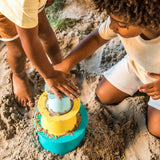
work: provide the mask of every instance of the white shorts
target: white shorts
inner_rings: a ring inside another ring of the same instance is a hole
[[[120,90],[130,95],[131,97],[137,90],[138,92],[138,87],[144,84],[139,78],[136,73],[129,59],[128,59],[126,55],[124,58],[111,68],[103,73],[104,77],[113,85]],[[160,110],[160,98],[159,100],[155,100],[150,97],[150,99],[148,103],[148,105],[152,106],[152,107],[157,109]]]

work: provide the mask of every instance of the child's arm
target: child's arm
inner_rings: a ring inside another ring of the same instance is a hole
[[[54,3],[55,0],[47,0],[45,7],[46,8],[50,6]]]
[[[25,52],[27,56],[36,68],[41,75],[42,75],[46,82],[49,87],[58,98],[59,96],[59,90],[68,96],[72,99],[79,96],[78,95],[79,90],[72,84],[68,81],[73,79],[70,75],[57,71],[54,70],[52,65],[50,64],[48,59],[44,52],[44,51],[38,36],[38,26],[35,27],[30,29],[25,29],[18,26],[16,26],[17,30],[19,35]]]
[[[65,71],[63,72],[69,73],[72,68],[78,63],[82,60],[93,54],[97,49],[107,42],[107,40],[101,38],[98,32],[98,29],[96,30],[90,34],[79,43],[73,50],[70,55],[65,58],[61,63],[54,66],[55,69],[58,70]]]

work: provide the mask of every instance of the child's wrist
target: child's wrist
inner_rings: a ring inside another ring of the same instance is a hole
[[[73,63],[69,61],[66,60],[67,61],[63,60],[65,61],[62,61],[62,65],[66,73],[70,73],[70,71],[71,71],[73,67]]]
[[[45,79],[49,79],[55,76],[56,74],[55,70],[54,69],[51,71],[46,71],[45,74],[44,74],[41,76]]]
[[[57,70],[67,73],[70,73],[70,71],[68,63],[65,63],[63,60],[62,62],[56,65],[54,65],[54,69]]]

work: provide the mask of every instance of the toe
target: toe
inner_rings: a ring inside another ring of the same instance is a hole
[[[27,106],[27,100],[26,99],[22,101],[24,102],[21,104],[24,108],[25,107]]]
[[[18,105],[22,106],[22,105],[21,98],[20,100],[17,96],[16,98],[16,101]]]
[[[34,107],[35,104],[34,99],[32,99],[28,101],[27,104],[28,107]]]

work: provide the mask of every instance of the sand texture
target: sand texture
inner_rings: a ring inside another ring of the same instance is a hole
[[[97,50],[95,54],[82,61],[74,67],[73,71],[76,75],[76,76],[81,92],[80,100],[86,108],[88,113],[89,119],[88,125],[86,130],[86,134],[83,140],[77,148],[71,152],[65,155],[57,155],[44,150],[39,143],[38,140],[37,134],[34,127],[33,119],[37,106],[38,99],[44,90],[44,83],[43,79],[32,65],[28,59],[27,62],[26,69],[30,78],[34,83],[36,106],[29,111],[22,108],[18,107],[13,98],[10,75],[11,71],[7,62],[6,57],[7,47],[0,41],[0,64],[1,68],[0,75],[0,160],[126,160],[160,160],[160,140],[149,134],[146,127],[146,109],[148,98],[147,96],[139,93],[137,93],[132,97],[126,99],[117,105],[103,106],[95,100],[95,89],[104,71],[110,68],[126,55],[125,51],[119,39],[115,38],[101,48]],[[66,29],[62,31],[56,29],[56,34],[64,57],[68,55],[73,48],[88,34],[99,26],[107,17],[106,13],[98,13],[94,6],[90,0],[83,0],[79,2],[75,0],[67,0],[64,8],[62,14],[65,18],[75,19],[74,23]]]

